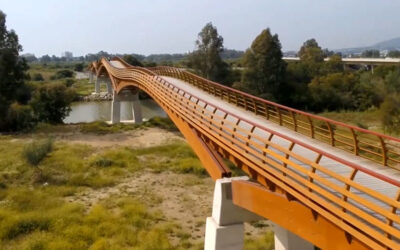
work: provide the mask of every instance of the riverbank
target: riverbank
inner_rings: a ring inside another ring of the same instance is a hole
[[[34,133],[26,134],[0,136],[0,243],[10,249],[106,249],[110,248],[167,249],[203,249],[205,218],[211,214],[213,183],[206,173],[200,162],[180,134],[165,123],[137,127],[130,125],[118,125],[101,128],[104,124],[95,123],[74,125],[40,126]],[[53,150],[38,166],[41,172],[41,178],[37,178],[35,167],[30,166],[23,157],[22,152],[27,144],[52,136],[54,143]],[[272,243],[272,234],[266,221],[252,225],[246,224],[246,249],[268,249]]]
[[[111,101],[113,99],[113,95],[106,92],[102,92],[98,93],[92,93],[88,95],[84,96],[80,96],[78,101],[88,102],[99,101]]]

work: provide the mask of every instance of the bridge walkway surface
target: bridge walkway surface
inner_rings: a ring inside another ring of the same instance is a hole
[[[344,232],[350,246],[354,238],[366,248],[379,249],[400,249],[400,205],[399,200],[400,174],[398,170],[348,152],[275,123],[253,112],[237,106],[190,83],[172,76],[166,71],[155,69],[146,70],[129,66],[120,59],[103,60],[94,66],[103,64],[109,72],[109,76],[122,81],[128,81],[128,72],[135,72],[141,80],[150,82],[142,85],[134,82],[133,86],[145,89],[154,88],[155,96],[160,96],[159,102],[168,106],[192,127],[210,139],[210,144],[216,145],[217,151],[233,156],[231,160],[241,159],[241,165],[247,165],[247,171],[254,180],[274,191],[276,187],[305,206],[310,207],[313,212],[326,218]],[[321,247],[326,247],[337,239],[324,240],[311,242]],[[253,202],[258,204],[262,197],[258,197]],[[147,71],[155,72],[144,77]],[[259,174],[252,175],[255,171]],[[313,238],[309,235],[308,240]]]

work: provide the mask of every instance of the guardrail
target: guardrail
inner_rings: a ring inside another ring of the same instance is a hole
[[[111,66],[104,58],[102,62],[112,77],[119,80],[116,87],[120,90],[127,86],[135,86],[144,90],[164,109],[170,110],[184,121],[191,125],[197,131],[208,138],[235,162],[249,173],[255,179],[265,186],[272,182],[301,202],[374,249],[383,249],[387,247],[393,249],[400,249],[399,241],[400,237],[400,217],[395,213],[400,207],[399,182],[390,178],[339,158],[265,127],[255,124],[181,89],[160,77],[140,68],[117,69]],[[392,196],[387,193],[382,193],[361,184],[359,178],[366,175],[373,181],[397,191],[397,195]],[[303,156],[305,152],[310,152],[315,155],[315,159],[309,159]],[[338,172],[331,170],[326,164],[333,165],[342,171]],[[282,140],[287,142],[287,147],[277,143],[274,139]]]
[[[226,86],[208,80],[186,71],[175,68],[162,66],[160,67],[148,68],[159,75],[169,76],[180,79],[193,85],[209,93],[237,106],[261,116],[271,121],[318,140],[376,162],[380,163],[385,166],[389,166],[400,170],[400,139],[350,125],[301,111],[259,98]]]

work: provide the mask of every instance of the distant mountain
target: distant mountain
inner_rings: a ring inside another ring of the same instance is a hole
[[[400,37],[399,37],[397,38],[396,38],[388,40],[381,42],[378,43],[372,46],[370,47],[372,47],[379,50],[400,50]]]
[[[334,50],[335,52],[339,52],[346,55],[347,54],[354,54],[361,53],[366,50],[376,50],[383,51],[400,50],[400,36],[396,38],[380,42],[370,46],[364,47],[349,48],[339,49]]]

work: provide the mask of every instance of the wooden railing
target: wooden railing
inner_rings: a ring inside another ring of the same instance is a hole
[[[237,115],[183,90],[159,76],[141,68],[128,68],[124,69],[116,68],[109,64],[104,58],[101,63],[107,70],[110,76],[115,79],[117,92],[128,86],[139,87],[147,93],[164,109],[170,111],[192,127],[200,134],[206,137],[230,159],[240,167],[246,171],[256,180],[263,185],[268,186],[270,182],[279,187],[292,197],[366,244],[373,249],[400,249],[400,217],[395,213],[400,207],[399,197],[400,183],[393,179],[337,157],[307,144],[265,127],[256,124]],[[257,112],[261,110],[254,99],[248,100],[243,96],[234,96],[233,92],[223,92],[223,88],[218,88],[214,84],[204,88],[225,99],[230,95],[241,107]],[[360,178],[366,178],[392,191],[383,193],[364,185],[360,184]],[[279,107],[272,116],[267,106],[262,114],[266,116],[267,114],[284,124],[286,116]],[[168,74],[169,69],[163,69],[162,75],[170,74],[183,80],[186,76],[192,78],[179,70]],[[294,118],[291,123],[293,127],[299,129],[298,119]],[[326,165],[334,166],[341,171],[333,171]],[[331,125],[326,131],[334,131]],[[159,68],[152,71],[158,74]],[[313,154],[313,158],[308,157]]]
[[[177,78],[189,83],[209,93],[237,106],[261,116],[273,122],[291,129],[295,131],[349,152],[354,154],[393,168],[400,169],[400,139],[350,125],[301,111],[259,98],[226,86],[207,80],[189,72],[177,68],[160,66],[149,69],[159,75]]]

